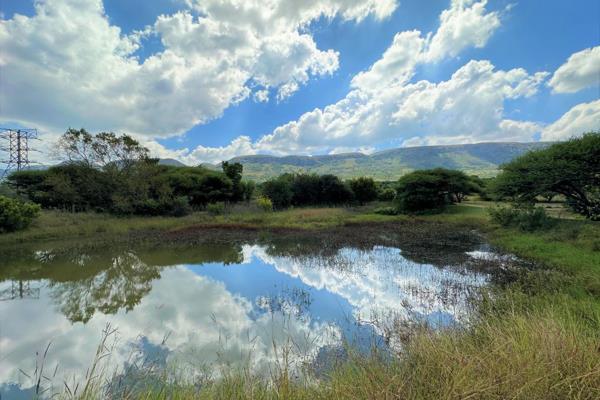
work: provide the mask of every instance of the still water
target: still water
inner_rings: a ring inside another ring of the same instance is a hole
[[[408,321],[425,323],[435,328],[452,325],[467,320],[469,313],[469,296],[488,282],[489,276],[472,265],[483,253],[472,249],[448,256],[449,262],[427,263],[417,254],[393,247],[375,246],[366,248],[340,247],[326,255],[309,251],[298,255],[302,243],[266,244],[249,243],[233,245],[220,244],[170,248],[129,248],[98,251],[39,249],[4,258],[0,263],[0,391],[2,399],[28,397],[36,390],[40,366],[44,368],[40,385],[49,393],[63,390],[65,381],[74,386],[85,378],[86,372],[92,365],[103,336],[102,373],[115,377],[133,366],[159,368],[185,379],[218,378],[224,368],[246,368],[257,374],[271,375],[284,366],[299,375],[308,366],[314,371],[324,368],[330,355],[341,355],[348,344],[364,350],[380,347],[393,348],[400,346],[395,335]]]

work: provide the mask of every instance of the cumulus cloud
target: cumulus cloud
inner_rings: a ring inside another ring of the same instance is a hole
[[[500,25],[500,16],[498,12],[486,12],[487,0],[478,1],[472,0],[452,0],[450,8],[442,12],[440,16],[440,27],[431,39],[427,52],[424,56],[428,61],[438,61],[447,56],[457,56],[462,49],[470,46],[479,47],[483,47],[493,33]]]
[[[506,100],[533,96],[547,75],[543,72],[532,74],[519,68],[506,71],[496,70],[490,61],[469,61],[454,73],[449,80],[436,83],[424,81],[398,86],[390,86],[374,94],[360,90],[354,90],[338,103],[306,113],[298,119],[278,128],[271,134],[263,137],[255,143],[254,148],[274,153],[327,151],[332,147],[347,146],[358,147],[389,140],[412,140],[405,143],[417,144],[417,138],[421,138],[419,144],[438,144],[457,141],[464,142],[516,140],[521,141],[531,140],[533,135],[541,129],[535,122],[509,120],[504,117],[504,104]]]
[[[596,100],[588,103],[582,103],[575,106],[568,111],[559,119],[545,128],[542,132],[541,139],[545,141],[552,141],[568,139],[572,137],[578,136],[586,132],[600,130],[600,100]]]
[[[589,48],[578,52],[571,55],[567,61],[557,69],[549,82],[549,85],[555,93],[573,93],[591,86],[600,86],[600,46]]]
[[[110,23],[100,0],[47,0],[35,2],[35,14],[31,17],[16,15],[10,19],[0,21],[0,70],[2,78],[2,91],[0,97],[0,118],[42,128],[46,131],[61,132],[68,126],[84,126],[92,130],[108,130],[123,131],[147,137],[165,137],[184,132],[193,126],[218,117],[229,106],[247,98],[255,86],[259,91],[274,87],[280,100],[288,97],[311,77],[330,74],[338,68],[338,54],[331,50],[320,50],[305,28],[310,22],[321,17],[331,18],[338,15],[345,20],[359,21],[371,14],[380,19],[389,16],[397,6],[396,0],[329,0],[302,2],[288,0],[252,1],[230,0],[185,1],[188,7],[172,15],[163,15],[143,31],[127,35]],[[148,35],[157,35],[165,49],[141,61],[136,53]],[[264,100],[264,92],[257,97]]]
[[[352,79],[351,90],[345,98],[334,104],[307,112],[298,119],[281,126],[249,145],[249,154],[268,153],[281,155],[290,153],[311,154],[319,152],[332,153],[362,149],[371,151],[378,142],[394,140],[407,145],[442,143],[458,140],[465,142],[488,140],[530,140],[535,132],[541,129],[535,122],[506,120],[503,115],[504,102],[508,99],[533,96],[548,73],[542,72],[530,75],[526,70],[518,68],[507,71],[496,71],[490,61],[471,61],[458,70],[449,80],[438,83],[426,81],[410,83],[419,64],[437,61],[443,57],[454,56],[467,46],[482,47],[500,24],[499,13],[486,11],[486,1],[453,1],[440,17],[440,26],[435,33],[424,35],[418,30],[399,32],[381,58],[365,71],[359,73]],[[232,143],[226,149],[237,147]]]
[[[424,48],[425,42],[418,30],[401,32],[395,35],[392,45],[386,50],[381,58],[377,61],[366,71],[360,73],[355,76],[352,81],[352,86],[365,91],[376,91],[391,85],[403,84],[409,81],[413,76],[415,67]]]

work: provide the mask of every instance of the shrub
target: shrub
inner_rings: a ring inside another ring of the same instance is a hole
[[[267,197],[263,196],[260,196],[256,201],[257,206],[262,210],[266,212],[269,212],[273,210],[273,204],[271,200]]]
[[[517,205],[519,206],[505,207],[498,207],[487,209],[493,222],[505,227],[515,227],[525,231],[533,231],[551,226],[552,220],[546,213],[544,208],[531,205]]]
[[[33,220],[39,213],[40,209],[39,205],[31,203],[25,203],[18,200],[12,199],[2,196],[0,196],[0,232],[11,232],[24,229],[30,225]]]
[[[291,181],[291,176],[287,175],[282,175],[277,178],[266,181],[262,187],[263,194],[271,200],[272,204],[275,209],[281,209],[289,207],[292,203],[292,199],[293,195]]]
[[[190,214],[192,210],[189,204],[187,197],[181,196],[175,198],[170,204],[168,212],[169,215],[177,217],[181,217]]]
[[[394,189],[390,188],[383,188],[378,194],[378,200],[383,201],[392,201],[394,200],[396,195],[396,191]]]
[[[305,205],[315,205],[320,204],[335,205],[351,203],[354,199],[354,195],[349,186],[340,180],[337,176],[329,174],[319,176],[319,187],[320,191],[316,197],[317,201],[314,203]]]
[[[358,177],[360,178],[353,179],[349,181],[350,188],[353,192],[355,198],[358,203],[362,205],[373,200],[377,199],[378,194],[377,185],[372,178],[362,177]]]
[[[398,209],[394,207],[380,207],[373,210],[374,213],[382,215],[398,215],[399,213]]]
[[[225,211],[225,207],[224,203],[211,203],[207,205],[206,209],[210,215],[220,215],[224,213]]]

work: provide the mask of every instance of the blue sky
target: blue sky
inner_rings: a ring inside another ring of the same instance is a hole
[[[183,1],[103,0],[103,8],[91,0],[89,8],[73,6],[73,0],[50,0],[39,2],[37,12],[32,1],[4,0],[0,5],[5,32],[0,31],[0,48],[9,55],[0,75],[0,122],[37,127],[51,137],[71,126],[84,126],[92,130],[116,130],[138,135],[156,153],[190,162],[215,161],[242,153],[313,154],[358,150],[371,151],[404,145],[513,140],[562,139],[586,129],[599,129],[600,67],[600,2],[592,0],[558,1],[466,1],[372,0],[370,9],[359,8],[369,2],[324,0],[321,9],[296,10],[294,1],[272,2],[286,11],[285,16],[266,10],[267,20],[253,21],[251,13],[239,17],[220,12],[214,1],[191,1],[191,8]],[[382,94],[371,86],[357,87],[352,80],[382,59],[387,50],[404,49],[409,40],[393,41],[397,33],[420,30],[420,38],[410,38],[419,49],[410,58],[422,57],[423,61],[392,60],[374,80],[382,83]],[[46,42],[26,27],[53,23],[52,10],[60,10],[61,16],[99,27],[90,31],[61,32],[54,22],[45,35],[57,38]],[[181,32],[182,20],[172,16],[189,15],[191,26],[205,29],[202,24],[210,22],[219,36],[212,41],[207,31]],[[480,80],[462,84],[451,77],[471,62],[464,72]],[[146,33],[136,37],[136,48],[121,55],[122,43],[146,28]],[[17,71],[17,61],[35,64],[28,70],[36,79]],[[290,39],[273,47],[263,61],[264,48],[288,34]],[[8,44],[9,38],[22,32],[25,45]],[[228,45],[244,55],[215,55]],[[32,92],[32,96],[19,95],[15,105],[8,102],[13,92]],[[442,48],[434,57],[430,48],[439,35]],[[269,101],[257,101],[256,92],[269,89]],[[566,60],[587,49],[591,50],[569,66]],[[263,12],[262,2],[249,2],[252,12]],[[165,54],[172,52],[178,56],[178,63],[167,63]],[[107,68],[84,65],[95,58]],[[441,109],[422,102],[435,97]],[[296,89],[277,99],[289,83]],[[439,87],[413,88],[420,81]],[[353,91],[363,96],[360,101],[348,98]],[[17,25],[15,13],[29,17]],[[561,65],[565,73],[550,83]],[[201,65],[209,59],[215,63],[203,71]],[[273,32],[262,32],[266,23],[273,24]],[[418,89],[422,103],[409,96]],[[256,43],[239,45],[249,37],[254,37]],[[231,26],[242,27],[246,31],[231,33]],[[445,11],[451,17],[446,25],[441,18]],[[39,18],[42,8],[51,18]],[[162,54],[156,68],[149,65]],[[484,99],[473,94],[489,91]],[[494,91],[508,93],[496,99]],[[378,120],[366,123],[374,114]]]

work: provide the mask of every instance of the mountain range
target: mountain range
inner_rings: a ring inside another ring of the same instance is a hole
[[[534,142],[528,143],[505,142],[501,143],[486,143],[411,147],[390,149],[370,154],[356,153],[349,153],[328,155],[306,156],[293,155],[280,157],[267,155],[249,155],[232,158],[229,162],[238,162],[244,165],[244,177],[259,182],[287,172],[306,172],[322,174],[333,174],[345,179],[361,176],[370,176],[377,180],[387,181],[396,180],[401,176],[416,169],[427,169],[439,167],[459,170],[482,177],[489,177],[497,174],[501,165],[529,151],[546,147],[553,143],[547,142]],[[175,159],[160,159],[159,164],[182,167],[186,165]],[[204,167],[217,170],[221,169],[220,164],[203,163]]]
[[[549,146],[550,142],[535,142],[527,143],[506,142],[502,143],[488,143],[410,147],[385,150],[371,154],[353,153],[313,156],[288,156],[280,157],[265,155],[254,155],[235,157],[229,161],[244,164],[244,176],[249,179],[260,181],[288,172],[312,172],[320,174],[333,174],[345,179],[361,176],[370,176],[377,180],[397,180],[400,176],[417,169],[427,169],[439,167],[459,170],[482,177],[489,177],[497,174],[500,165],[531,150],[539,149]]]

